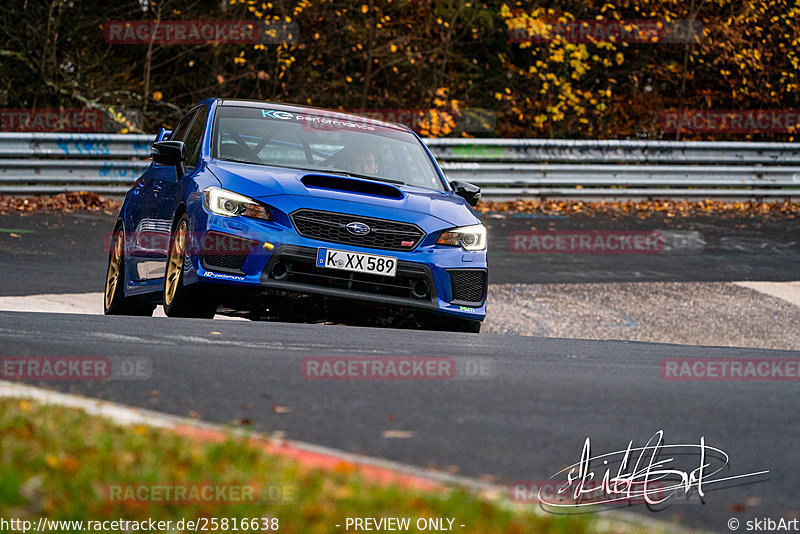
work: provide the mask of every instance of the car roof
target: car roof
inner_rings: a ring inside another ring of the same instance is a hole
[[[410,132],[413,131],[405,125],[377,120],[371,117],[367,116],[322,108],[285,104],[263,101],[217,98],[217,106],[232,106],[261,108],[268,107],[275,110],[313,115],[317,115],[322,114],[327,117],[346,120],[357,121],[361,121],[368,120],[373,125],[389,128]]]

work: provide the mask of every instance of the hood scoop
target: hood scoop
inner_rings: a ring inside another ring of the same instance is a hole
[[[387,184],[352,178],[324,175],[310,174],[302,177],[301,181],[307,188],[311,188],[333,190],[389,198],[401,199],[405,196],[399,189]]]

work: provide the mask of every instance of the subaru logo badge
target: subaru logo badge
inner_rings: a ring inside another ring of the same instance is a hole
[[[369,234],[371,230],[369,226],[363,223],[359,222],[352,222],[346,225],[346,229],[352,234],[361,236]]]

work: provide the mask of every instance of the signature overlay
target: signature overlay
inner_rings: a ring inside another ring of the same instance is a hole
[[[664,444],[664,430],[658,430],[643,447],[634,447],[631,439],[625,449],[600,455],[592,455],[590,438],[586,437],[579,462],[571,465],[554,474],[549,478],[562,480],[556,492],[544,492],[539,488],[538,497],[541,505],[557,508],[570,508],[639,502],[649,505],[659,505],[676,496],[687,495],[694,490],[701,499],[705,496],[706,487],[726,481],[740,480],[767,474],[768,470],[735,475],[719,476],[724,471],[729,471],[729,455],[720,448],[707,445],[704,436],[700,437],[699,444]],[[601,465],[602,475],[594,469],[596,465]]]

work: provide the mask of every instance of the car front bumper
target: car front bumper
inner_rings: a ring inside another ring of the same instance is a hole
[[[441,246],[424,242],[411,251],[395,251],[365,248],[302,237],[289,225],[240,217],[228,218],[207,213],[205,220],[195,220],[194,242],[189,257],[191,265],[185,276],[185,284],[198,282],[292,292],[369,302],[391,306],[417,309],[481,321],[485,318],[488,275],[486,251],[469,252],[457,247]],[[321,247],[347,251],[396,257],[398,261],[397,274],[393,277],[316,267],[316,250]]]

